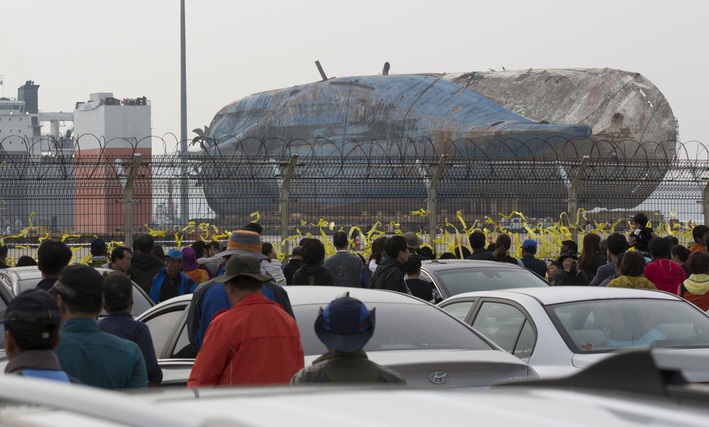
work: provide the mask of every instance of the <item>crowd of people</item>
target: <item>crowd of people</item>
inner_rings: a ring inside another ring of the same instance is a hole
[[[163,250],[148,233],[136,237],[133,247],[117,246],[108,253],[106,242],[99,238],[92,241],[90,265],[69,265],[73,253],[65,243],[51,239],[43,240],[37,252],[37,265],[43,277],[35,289],[23,292],[11,301],[4,314],[4,342],[9,361],[5,372],[108,388],[142,388],[160,384],[162,376],[148,327],[131,317],[133,281],[157,303],[185,294],[193,294],[187,317],[187,331],[196,358],[187,387],[247,384],[277,384],[312,382],[378,382],[404,385],[403,376],[369,361],[362,349],[374,332],[375,312],[353,297],[341,297],[322,308],[313,328],[329,351],[306,368],[298,326],[286,291],[289,286],[336,286],[394,290],[434,303],[432,284],[419,278],[423,259],[460,258],[510,263],[528,269],[556,286],[571,285],[658,289],[682,296],[702,309],[709,310],[709,227],[700,224],[693,229],[694,242],[688,249],[669,237],[657,237],[641,212],[633,217],[634,229],[627,237],[616,232],[604,239],[592,232],[585,234],[580,253],[577,241],[562,241],[557,259],[549,263],[536,257],[538,242],[530,238],[521,243],[522,258],[512,257],[510,235],[502,234],[488,247],[486,234],[476,230],[469,235],[470,248],[460,244],[453,252],[436,255],[415,232],[374,239],[369,259],[350,251],[350,237],[342,231],[334,232],[331,243],[336,252],[327,258],[323,240],[304,237],[292,251],[285,265],[279,260],[272,244],[261,240],[262,226],[252,222],[231,234],[223,247],[217,242],[195,242],[187,248]],[[93,266],[113,270],[103,276]],[[0,249],[0,262],[4,262],[8,251]],[[107,315],[99,319],[99,313],[105,308]]]

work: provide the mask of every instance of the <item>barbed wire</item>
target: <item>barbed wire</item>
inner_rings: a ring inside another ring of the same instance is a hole
[[[585,155],[588,179],[623,180],[661,181],[668,172],[673,180],[689,172],[704,179],[709,162],[709,147],[698,142],[678,143],[675,151],[667,151],[665,142],[652,143],[627,140],[600,140],[592,138],[562,141],[558,138],[534,141],[535,151],[531,150],[529,140],[525,143],[511,138],[480,141],[419,138],[415,139],[375,141],[290,140],[249,138],[241,140],[226,137],[216,141],[200,136],[191,141],[191,150],[179,152],[179,142],[152,136],[138,140],[121,138],[106,141],[103,137],[88,134],[66,140],[45,137],[33,140],[17,136],[10,136],[0,140],[0,169],[5,177],[18,180],[95,179],[117,179],[122,169],[116,165],[130,160],[135,153],[143,154],[141,175],[155,178],[235,179],[253,179],[277,176],[290,161],[292,156],[297,155],[296,175],[301,179],[343,178],[348,179],[374,179],[419,178],[446,157],[446,166],[443,179],[455,179],[534,180],[557,179],[561,166],[567,175],[573,176]],[[155,144],[162,145],[165,154],[148,155]]]

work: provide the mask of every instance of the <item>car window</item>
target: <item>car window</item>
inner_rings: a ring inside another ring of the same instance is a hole
[[[442,301],[443,297],[441,292],[438,286],[428,272],[421,270],[420,273],[419,279],[426,282],[430,283],[433,289],[434,301],[438,302]]]
[[[531,357],[533,353],[534,347],[536,340],[536,333],[529,320],[526,318],[514,350],[513,355],[522,359]]]
[[[522,268],[502,268],[498,269],[485,266],[487,267],[470,267],[457,269],[441,270],[436,273],[441,283],[446,289],[449,296],[471,291],[494,290],[527,287],[545,287],[549,285],[546,282],[530,271]]]
[[[691,305],[683,301],[654,300],[646,299],[619,299],[611,300],[588,301],[555,305],[547,308],[549,315],[571,350],[578,353],[589,352],[607,352],[622,348],[656,346],[709,347],[709,317],[697,310]]]
[[[531,353],[531,347],[534,342],[534,330],[530,327],[524,328],[528,323],[526,316],[520,310],[513,306],[505,303],[489,301],[483,303],[477,313],[472,323],[473,327],[508,352],[519,356],[517,357],[528,357]],[[518,342],[522,345],[517,350]],[[521,337],[524,330],[524,338]]]
[[[20,279],[18,282],[18,288],[20,292],[31,289],[34,289],[41,280],[41,278],[32,278],[30,279]]]
[[[474,350],[491,349],[490,345],[483,340],[467,327],[437,308],[424,304],[367,304],[369,309],[376,308],[376,323],[374,335],[365,347],[365,351],[408,350],[406,349],[470,349]],[[306,355],[315,355],[324,353],[326,349],[314,332],[313,325],[318,314],[320,305],[299,305],[293,307],[300,330],[304,350]]]
[[[167,343],[169,341],[177,323],[180,319],[184,311],[184,306],[170,311],[164,311],[153,317],[144,320],[144,322],[149,328],[155,350],[159,358],[161,354],[162,354]]]
[[[135,318],[147,310],[152,307],[151,302],[137,287],[134,283],[132,292],[133,296],[133,300],[134,304],[131,311],[131,315]]]
[[[464,321],[471,309],[475,302],[476,301],[461,301],[448,304],[440,308],[462,321]]]
[[[170,358],[196,358],[197,352],[196,348],[189,340],[188,332],[187,328],[187,324],[185,323],[181,330],[178,340],[172,353]]]

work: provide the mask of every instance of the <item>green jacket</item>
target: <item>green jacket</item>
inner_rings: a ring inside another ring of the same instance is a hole
[[[95,320],[87,318],[73,318],[65,321],[61,329],[60,343],[55,351],[62,369],[68,374],[76,378],[87,385],[109,389],[136,388],[147,388],[147,374],[145,362],[141,351],[137,344],[102,331],[98,326]]]
[[[406,385],[404,377],[394,371],[368,360],[365,352],[361,349],[352,353],[348,353],[332,350],[321,356],[313,362],[312,366],[302,369],[292,377],[291,383],[333,383],[337,384],[350,383],[382,383]]]

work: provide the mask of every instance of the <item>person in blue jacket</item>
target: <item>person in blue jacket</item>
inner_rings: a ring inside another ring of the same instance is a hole
[[[165,268],[160,270],[153,280],[149,295],[156,304],[171,298],[193,292],[198,285],[193,279],[181,272],[182,258],[182,251],[174,248],[167,251],[165,258]]]

